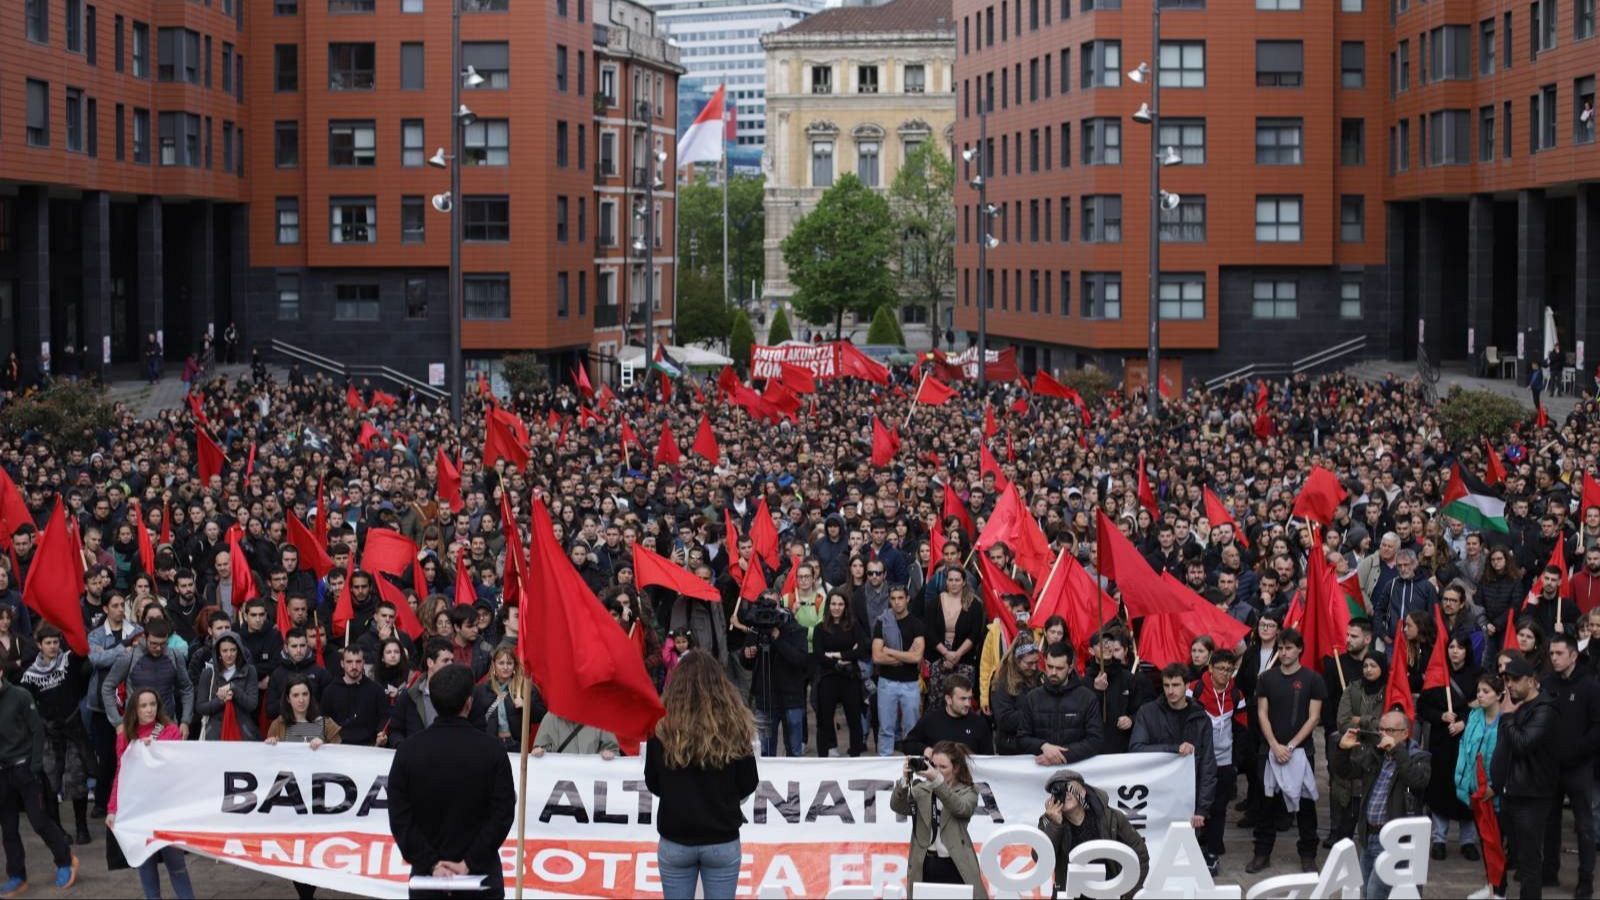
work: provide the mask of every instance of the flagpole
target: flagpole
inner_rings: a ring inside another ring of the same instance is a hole
[[[908,426],[917,404],[917,398],[920,394],[921,388],[931,373],[931,368],[925,371],[921,381],[919,381],[917,391],[913,395],[910,402],[907,416],[902,426],[902,430]]]
[[[723,102],[723,118],[719,124],[720,136],[719,144],[722,150],[722,277],[725,308],[733,305],[730,291],[729,244],[729,232],[728,228],[730,165],[727,147],[727,87],[725,79],[722,86]]]
[[[517,682],[524,700],[519,732],[519,775],[517,803],[517,837],[515,859],[516,869],[514,895],[517,900],[522,900],[524,887],[525,869],[526,808],[529,760],[530,717],[526,701],[530,684],[529,677],[525,673]]]
[[[1060,567],[1066,552],[1063,548],[1059,553],[1056,561],[1047,576],[1046,580],[1035,596],[1034,603],[1033,614],[1037,615],[1039,611],[1038,606],[1039,603],[1048,591]]]

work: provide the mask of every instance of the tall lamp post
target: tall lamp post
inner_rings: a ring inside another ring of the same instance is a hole
[[[652,150],[649,130],[651,117],[650,100],[638,101],[635,114],[643,124],[644,144],[647,164],[644,170],[643,184],[644,196],[634,204],[635,223],[642,226],[636,229],[636,238],[631,247],[644,258],[645,301],[643,305],[643,367],[647,376],[653,360],[654,342],[654,247],[655,241],[654,192],[663,187],[657,172],[667,159],[665,152]]]
[[[461,198],[461,163],[465,129],[476,117],[462,102],[462,87],[475,88],[486,81],[471,65],[463,67],[460,28],[462,0],[452,0],[451,37],[452,69],[458,73],[451,86],[452,129],[450,154],[439,148],[427,162],[435,168],[449,168],[450,185],[448,193],[433,195],[432,204],[437,211],[450,215],[449,308],[450,329],[447,379],[452,423],[457,426],[461,424],[465,377],[462,352],[461,324],[464,312],[461,248],[463,234],[461,216],[454,214],[454,205]]]
[[[1182,158],[1170,145],[1163,154],[1160,147],[1160,92],[1159,73],[1161,46],[1160,8],[1162,0],[1152,0],[1152,52],[1157,68],[1153,71],[1149,62],[1142,62],[1127,74],[1134,83],[1149,84],[1151,99],[1132,115],[1133,121],[1149,126],[1149,146],[1150,188],[1149,201],[1148,268],[1147,404],[1151,419],[1159,419],[1161,412],[1160,375],[1159,369],[1160,321],[1159,303],[1160,277],[1160,215],[1163,210],[1175,210],[1182,200],[1179,195],[1162,190],[1160,184],[1160,172],[1163,167],[1181,164]]]
[[[987,308],[989,303],[988,290],[987,251],[998,246],[1000,242],[991,232],[990,222],[1000,211],[987,202],[987,176],[991,170],[991,163],[987,156],[987,109],[980,96],[979,105],[980,133],[977,145],[962,151],[962,159],[969,164],[976,164],[978,171],[969,184],[979,193],[978,236],[978,313],[977,376],[980,394],[987,395]]]

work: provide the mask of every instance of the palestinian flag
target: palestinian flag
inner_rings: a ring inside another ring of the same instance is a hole
[[[1488,494],[1470,490],[1463,477],[1461,466],[1452,467],[1450,480],[1444,492],[1441,513],[1464,522],[1468,527],[1483,530],[1491,529],[1502,532],[1509,532],[1505,517],[1505,505],[1503,501]]]
[[[676,379],[683,375],[683,370],[664,350],[659,344],[655,351],[655,356],[652,362],[652,367],[669,378]]]

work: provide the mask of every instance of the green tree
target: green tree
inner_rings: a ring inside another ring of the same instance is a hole
[[[0,429],[14,438],[28,431],[35,431],[48,446],[58,451],[76,449],[89,454],[99,446],[97,433],[116,426],[116,416],[100,389],[85,382],[74,384],[64,381],[55,381],[46,389],[19,399],[0,410]]]
[[[679,304],[677,326],[677,339],[686,344],[727,338],[731,320],[728,308],[723,299],[720,276],[686,269],[679,276]]]
[[[904,346],[905,339],[892,308],[888,306],[882,306],[877,309],[870,325],[866,341],[869,344],[885,344],[899,346]]]
[[[703,174],[694,181],[679,187],[677,207],[679,232],[678,256],[685,262],[684,271],[697,270],[712,278],[721,297],[722,265],[722,187]],[[730,286],[736,298],[749,294],[751,280],[761,283],[764,278],[764,177],[735,176],[728,184],[729,257],[731,262],[729,273]]]
[[[775,312],[768,330],[767,341],[768,345],[775,345],[793,339],[792,331],[784,308],[780,305]]]
[[[755,341],[753,329],[748,316],[742,308],[734,314],[729,343],[729,355],[735,362],[736,368],[742,373],[748,365],[751,348]]]
[[[890,190],[890,203],[894,213],[899,254],[898,288],[904,302],[928,303],[930,328],[937,346],[938,324],[938,304],[952,294],[954,287],[954,252],[956,232],[954,197],[955,171],[950,159],[935,142],[930,140],[922,143],[905,161],[896,176]]]
[[[520,394],[534,395],[549,389],[549,368],[535,353],[516,353],[506,355],[503,359],[503,375],[513,396]]]
[[[783,256],[796,291],[791,301],[797,314],[815,324],[834,323],[836,338],[842,335],[842,317],[847,310],[865,319],[879,307],[895,303],[895,279],[889,264],[895,245],[893,218],[886,199],[860,182],[855,175],[846,173],[824,193],[815,210],[800,219],[782,243]]]
[[[1516,400],[1483,390],[1465,390],[1455,386],[1438,404],[1436,413],[1441,431],[1446,439],[1456,446],[1470,446],[1486,437],[1497,441],[1519,421],[1530,418],[1528,411]]]

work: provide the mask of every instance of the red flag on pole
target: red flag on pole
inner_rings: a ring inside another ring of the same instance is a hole
[[[442,446],[436,452],[437,486],[437,495],[447,502],[452,513],[458,513],[464,506],[464,500],[461,493],[461,475],[459,467],[445,452]]]
[[[987,618],[1000,622],[1008,642],[1015,639],[1019,629],[1013,613],[1003,597],[1008,594],[1028,594],[1016,581],[996,567],[986,554],[977,554],[981,592]]]
[[[914,402],[923,405],[942,405],[957,395],[956,391],[934,377],[929,376],[923,378],[914,398]]]
[[[678,466],[682,461],[682,454],[673,436],[669,422],[663,422],[662,429],[654,456],[654,461],[656,465]]]
[[[936,517],[930,530],[929,544],[930,554],[925,573],[925,582],[932,580],[936,569],[942,560],[942,548],[945,542],[944,538],[941,518]]]
[[[1248,540],[1243,531],[1225,505],[1209,486],[1203,486],[1203,497],[1205,516],[1212,527],[1224,523],[1231,525],[1236,538],[1245,548],[1249,547]]]
[[[984,416],[983,435],[986,439],[991,438],[998,433],[999,429],[991,404],[985,403],[984,408]]]
[[[236,609],[242,609],[244,603],[261,595],[255,582],[254,576],[240,542],[242,538],[243,528],[236,524],[229,531],[227,538],[230,553],[231,601]]]
[[[1586,471],[1584,475],[1580,502],[1582,506],[1581,513],[1585,513],[1590,507],[1600,507],[1600,483]]]
[[[374,527],[366,531],[366,542],[360,565],[361,569],[369,573],[384,573],[402,577],[411,571],[411,565],[417,559],[418,549],[416,545],[398,532],[388,528]]]
[[[346,400],[347,407],[355,411],[360,412],[365,411],[367,407],[355,385],[351,383],[347,385]]]
[[[720,462],[720,448],[707,413],[703,412],[701,418],[694,442],[691,446],[691,451],[707,460],[714,466]]]
[[[414,640],[418,640],[424,632],[420,622],[402,590],[385,573],[375,573],[373,579],[380,599],[391,603],[396,609],[396,627]]]
[[[754,601],[769,587],[760,560],[759,554],[753,554],[749,564],[740,580],[740,587],[739,598],[748,601]]]
[[[875,414],[872,420],[872,433],[871,464],[874,468],[881,468],[891,464],[896,450],[894,437]]]
[[[980,447],[980,474],[984,476],[992,476],[996,490],[1005,491],[1011,484],[1004,474],[998,462],[985,444]]]
[[[60,629],[69,647],[81,656],[88,657],[87,636],[80,605],[84,579],[83,560],[68,529],[62,501],[58,499],[44,530],[38,540],[23,592],[24,602],[48,622]]]
[[[171,519],[170,512],[170,502],[168,498],[164,496],[162,510],[162,527],[159,542],[164,545],[170,545],[172,541]]]
[[[948,482],[943,485],[944,495],[943,518],[948,519],[952,517],[959,519],[966,534],[969,538],[976,534],[976,529],[973,521],[963,502]]]
[[[1135,618],[1147,615],[1165,613],[1183,613],[1183,607],[1172,598],[1158,576],[1133,544],[1102,511],[1097,510],[1097,553],[1099,573],[1115,582],[1130,616]]]
[[[1471,795],[1471,808],[1478,831],[1488,885],[1499,886],[1505,878],[1507,860],[1497,812],[1490,794],[1487,775],[1482,755],[1478,755],[1475,760],[1475,789]]]
[[[352,552],[347,555],[346,574],[344,585],[336,602],[332,617],[332,631],[335,637],[342,637],[347,634],[349,623],[354,619],[354,613],[350,587],[351,581],[355,573],[354,564],[355,554]]]
[[[1138,498],[1141,505],[1150,513],[1153,520],[1159,520],[1161,516],[1158,502],[1148,477],[1145,455],[1142,451],[1138,458],[1138,475],[1137,484]]]
[[[775,568],[779,560],[779,540],[777,528],[768,508],[766,498],[762,497],[758,504],[751,522],[750,535],[756,553],[767,565]]]
[[[317,506],[316,516],[313,525],[313,534],[320,544],[326,545],[328,541],[329,525],[329,511],[325,500],[323,479],[319,477],[318,485]]]
[[[1443,619],[1441,604],[1435,603],[1433,607],[1436,629],[1436,640],[1425,669],[1422,681],[1422,690],[1438,687],[1449,687],[1449,670],[1447,658],[1447,647],[1451,637],[1450,632]]]
[[[1401,709],[1409,720],[1414,721],[1416,716],[1414,700],[1410,689],[1407,641],[1401,635],[1393,644],[1383,709],[1387,711],[1397,708]]]
[[[518,417],[508,411],[492,406],[486,410],[485,443],[483,454],[483,465],[490,467],[503,458],[509,461],[518,470],[526,468],[531,457],[529,436],[526,428]]]
[[[502,528],[505,538],[505,557],[502,575],[502,595],[506,604],[519,607],[527,596],[529,561],[509,503],[509,493],[502,492],[500,507]]]
[[[201,427],[196,426],[196,450],[200,480],[208,485],[212,478],[221,474],[226,461],[226,457],[219,445]]]
[[[318,539],[291,510],[285,517],[287,539],[297,550],[303,566],[312,570],[320,580],[333,570],[334,565],[326,550],[326,543]]]
[[[151,540],[149,530],[144,520],[140,506],[137,500],[129,500],[129,515],[135,531],[140,558],[141,570],[148,574],[155,574],[155,550]]]
[[[594,390],[586,373],[586,366],[580,362],[574,369],[574,379],[577,390],[587,398],[593,399],[595,394]]]
[[[1503,483],[1506,479],[1506,471],[1498,453],[1494,449],[1492,444],[1485,438],[1484,443],[1486,468],[1484,482],[1491,486]],[[1589,505],[1587,501],[1588,497],[1588,488],[1592,481],[1586,472],[1585,474],[1585,508]]]
[[[1292,514],[1319,522],[1326,526],[1331,523],[1339,503],[1347,496],[1347,492],[1332,472],[1320,466],[1315,466],[1294,501]]]
[[[1086,658],[1090,636],[1103,625],[1102,616],[1115,612],[1116,603],[1083,568],[1069,550],[1063,549],[1056,559],[1054,567],[1040,586],[1029,620],[1041,625],[1054,615],[1061,615],[1066,622],[1070,640],[1077,653],[1080,671]]]
[[[640,587],[661,586],[687,597],[693,597],[712,602],[720,602],[722,598],[720,593],[714,586],[677,565],[669,559],[651,551],[641,542],[635,541],[633,549],[634,582]]]
[[[796,394],[814,394],[816,390],[815,378],[809,368],[780,361],[781,380],[785,387]]]
[[[1017,564],[1031,575],[1037,583],[1043,580],[1055,558],[1042,531],[1021,499],[1015,485],[1010,485],[1002,493],[975,544],[979,552],[986,552],[997,543],[1005,543],[1012,553]]]
[[[1535,427],[1542,429],[1549,426],[1549,420],[1546,408],[1540,403],[1537,410],[1537,414],[1535,423]]]
[[[1345,639],[1351,618],[1349,606],[1338,583],[1337,574],[1328,563],[1319,536],[1313,550],[1309,555],[1306,586],[1301,597],[1303,609],[1299,626],[1305,643],[1304,663],[1321,674],[1323,659],[1327,657],[1337,658],[1345,649]]]

